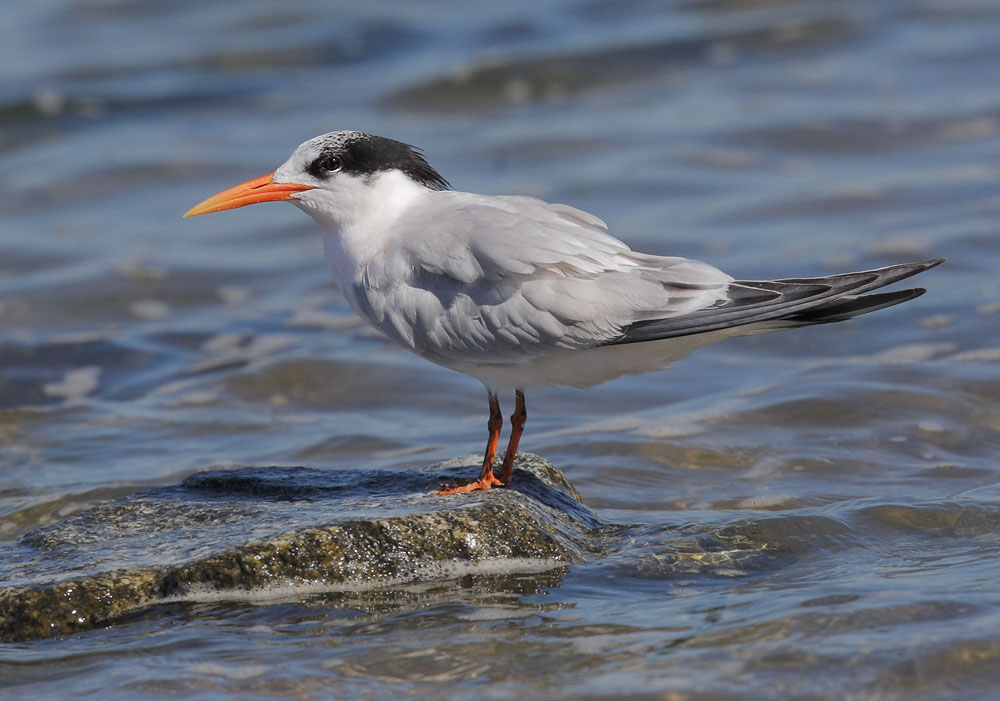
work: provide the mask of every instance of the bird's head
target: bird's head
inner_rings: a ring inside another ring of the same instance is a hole
[[[241,207],[250,204],[271,201],[291,201],[322,224],[339,226],[377,209],[389,207],[395,195],[416,187],[427,189],[448,189],[448,183],[424,158],[416,148],[399,141],[355,131],[339,131],[318,136],[300,145],[285,163],[272,173],[225,190],[201,202],[186,213],[186,217]]]

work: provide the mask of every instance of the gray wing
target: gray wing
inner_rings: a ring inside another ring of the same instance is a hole
[[[814,278],[800,278],[771,281],[735,281],[729,285],[727,299],[713,306],[684,315],[641,321],[629,325],[618,338],[610,341],[608,345],[632,343],[685,336],[764,322],[772,322],[775,327],[841,321],[855,316],[903,302],[923,294],[924,290],[919,288],[869,295],[863,293],[894,283],[938,265],[945,259],[934,259],[920,262],[900,264],[872,270]]]
[[[349,293],[361,314],[406,347],[445,366],[467,361],[473,351],[479,363],[515,364],[557,348],[575,349],[599,346],[621,336],[622,329],[638,321],[689,313],[725,299],[731,277],[707,264],[682,258],[651,256],[631,251],[626,245],[608,234],[601,220],[577,209],[521,197],[491,197],[455,192],[433,192],[408,211],[404,220],[394,224],[394,244],[366,266],[363,283]]]

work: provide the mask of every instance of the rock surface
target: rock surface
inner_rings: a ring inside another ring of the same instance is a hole
[[[586,531],[600,525],[559,471],[537,456],[521,454],[511,488],[442,498],[430,492],[442,483],[466,479],[476,471],[471,461],[451,461],[430,469],[401,471],[338,471],[303,468],[247,468],[196,473],[176,486],[153,489],[101,505],[25,535],[12,549],[0,554],[0,641],[17,641],[76,632],[110,622],[115,616],[140,607],[186,596],[293,586],[315,589],[358,589],[453,576],[502,560],[507,570],[539,571],[582,559]]]
[[[413,583],[523,573],[542,578],[564,572],[568,563],[599,560],[613,572],[619,568],[630,575],[735,577],[781,565],[796,553],[776,544],[759,522],[745,520],[715,528],[690,523],[667,528],[602,523],[581,503],[579,495],[556,468],[537,456],[519,453],[511,488],[444,497],[431,493],[439,485],[469,478],[476,470],[475,458],[450,461],[431,468],[396,471],[346,471],[280,467],[219,470],[193,474],[178,485],[147,490],[100,505],[24,535],[13,547],[0,551],[0,642],[21,641],[74,633],[115,622],[155,604],[194,599],[268,598],[319,594],[377,600],[388,597],[405,603],[407,586]]]

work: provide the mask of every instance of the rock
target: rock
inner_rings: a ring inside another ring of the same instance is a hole
[[[148,490],[98,506],[23,536],[15,547],[0,554],[0,642],[18,641],[72,633],[109,623],[121,613],[168,600],[198,595],[288,587],[333,590],[359,589],[456,576],[502,566],[505,571],[540,571],[583,559],[586,532],[600,524],[559,471],[536,455],[520,454],[511,488],[445,497],[429,492],[441,483],[467,479],[475,473],[474,461],[460,459],[422,470],[390,471],[339,471],[304,468],[246,468],[196,473],[175,486]]]
[[[297,467],[245,468],[195,473],[176,486],[146,490],[93,508],[24,535],[12,548],[0,552],[0,643],[74,633],[113,623],[148,606],[174,601],[235,598],[261,600],[319,594],[347,605],[412,605],[414,583],[458,579],[483,582],[519,576],[520,587],[555,586],[571,564],[587,560],[603,569],[609,579],[622,576],[690,582],[692,577],[740,577],[786,565],[803,547],[788,530],[787,519],[744,520],[715,526],[698,524],[623,525],[600,522],[581,502],[578,494],[555,467],[537,456],[519,453],[512,488],[444,497],[431,493],[438,485],[470,478],[476,471],[475,458],[450,461],[430,468],[395,471],[338,471]]]

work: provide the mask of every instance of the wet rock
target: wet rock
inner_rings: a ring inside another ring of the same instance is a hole
[[[431,493],[438,485],[467,479],[476,472],[475,458],[451,461],[430,468],[398,471],[335,471],[297,467],[245,468],[195,473],[178,485],[144,491],[100,505],[24,535],[14,547],[0,552],[0,643],[73,633],[139,616],[151,605],[202,599],[275,599],[307,595],[351,606],[407,606],[415,583],[477,580],[489,591],[491,580],[517,578],[520,586],[543,587],[545,579],[560,579],[569,565],[585,560],[607,570],[607,576],[677,578],[680,584],[694,576],[741,577],[786,566],[805,546],[796,544],[797,535],[776,531],[769,519],[720,524],[634,525],[602,523],[582,504],[579,495],[554,466],[535,455],[519,454],[512,488],[445,497]]]
[[[536,455],[521,454],[511,488],[439,498],[429,491],[442,483],[466,479],[476,472],[472,460],[451,461],[429,469],[401,471],[337,471],[302,468],[247,468],[196,473],[178,485],[144,491],[96,507],[25,535],[14,547],[0,554],[0,641],[17,641],[72,633],[108,623],[122,613],[169,600],[201,595],[289,587],[331,591],[362,589],[501,569],[508,572],[546,570],[583,558],[586,532],[600,525],[561,473]]]

